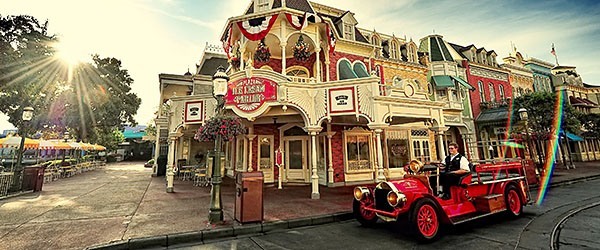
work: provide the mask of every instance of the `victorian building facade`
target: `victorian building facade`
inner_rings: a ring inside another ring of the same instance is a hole
[[[445,143],[454,142],[459,144],[461,153],[472,160],[479,160],[479,153],[477,149],[476,134],[469,92],[476,89],[467,82],[466,69],[463,65],[464,58],[440,35],[430,35],[420,40],[419,53],[421,53],[422,62],[428,66],[428,91],[430,99],[444,102],[444,117],[446,126],[449,128],[445,135]]]
[[[478,49],[475,45],[463,46],[455,44],[450,44],[463,58],[463,67],[466,68],[466,72],[468,83],[476,89],[470,93],[473,116],[475,120],[477,144],[477,149],[481,160],[485,160],[497,158],[506,158],[517,157],[514,148],[506,147],[505,142],[509,140],[507,131],[510,124],[510,117],[509,108],[511,101],[513,90],[509,80],[509,71],[500,67],[496,59],[497,55],[493,50],[489,51],[482,47]]]
[[[306,183],[312,186],[312,198],[319,198],[319,186],[335,186],[374,182],[403,177],[403,166],[411,159],[434,161],[444,157],[444,132],[448,130],[444,113],[448,102],[435,100],[428,91],[428,67],[419,61],[418,46],[412,41],[359,28],[352,12],[306,1],[255,0],[251,2],[244,14],[227,19],[222,38],[229,63],[227,72],[230,78],[224,109],[230,114],[243,119],[248,132],[224,143],[223,174],[232,177],[239,172],[263,171],[265,182]],[[161,75],[161,98],[168,98],[168,108],[156,122],[168,131],[167,176],[171,175],[180,161],[191,162],[195,155],[204,150],[205,146],[193,140],[193,134],[206,120],[213,116],[216,102],[211,95],[208,76],[198,72],[192,76],[179,76]],[[164,85],[173,78],[181,86],[174,96]],[[283,151],[283,165],[275,166],[274,152],[277,148]],[[172,181],[168,185],[168,192],[173,190]],[[157,144],[163,145],[165,141],[158,139]],[[192,94],[179,96],[181,91]],[[205,87],[202,91],[196,91],[196,87]]]

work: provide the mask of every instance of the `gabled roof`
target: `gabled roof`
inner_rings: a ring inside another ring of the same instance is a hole
[[[364,36],[358,29],[358,28],[355,27],[355,40],[361,42],[365,43],[369,43],[369,42]]]
[[[315,12],[308,1],[306,0],[286,0],[286,7],[288,8],[297,10],[302,12],[315,13]],[[282,8],[282,1],[280,0],[274,0],[272,7],[272,9]],[[254,13],[254,3],[253,1],[245,14],[250,14]]]
[[[315,12],[310,4],[307,0],[286,0],[286,7],[297,10],[310,13],[315,13]],[[275,2],[279,2],[280,7],[281,7],[281,3],[280,0],[275,0]],[[275,4],[274,2],[273,8],[275,8]]]
[[[458,52],[458,53],[463,59],[467,59],[467,57],[461,52],[468,50],[470,50],[469,49],[460,45],[455,44],[451,43],[448,43],[454,50]],[[469,46],[474,46],[472,45],[471,45]]]

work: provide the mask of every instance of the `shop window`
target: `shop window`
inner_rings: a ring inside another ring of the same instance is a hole
[[[236,144],[236,168],[235,166],[236,171],[244,171],[245,169],[243,165],[244,151],[244,140],[243,136],[239,136],[241,137],[237,139]]]
[[[388,140],[387,144],[388,148],[389,168],[401,168],[406,165],[410,161],[409,150],[408,139],[395,139],[393,140]]]
[[[347,133],[345,136],[346,156],[347,162],[347,168],[348,172],[353,172],[368,171],[372,170],[371,161],[371,146],[372,136],[368,133],[363,133],[359,134],[353,133]]]
[[[416,139],[414,140],[413,141],[413,155],[414,159],[418,159],[422,162],[430,162],[431,158],[428,139]]]

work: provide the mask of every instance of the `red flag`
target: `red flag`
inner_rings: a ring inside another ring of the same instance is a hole
[[[555,47],[554,49],[554,44],[552,44],[552,48],[551,53],[552,55],[556,56]]]

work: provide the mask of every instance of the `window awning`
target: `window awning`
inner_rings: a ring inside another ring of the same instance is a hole
[[[452,78],[468,89],[473,91],[474,90],[476,89],[467,82],[459,77],[451,76],[451,78]]]
[[[502,107],[504,108],[500,108],[484,110],[476,119],[476,122],[480,124],[504,124],[508,121],[509,113],[507,107]]]
[[[438,89],[444,89],[449,87],[453,87],[455,86],[453,81],[451,80],[450,76],[444,75],[440,75],[438,76],[432,76],[433,82],[437,90]]]
[[[584,141],[584,139],[577,135],[569,132],[567,130],[566,134],[567,138],[571,141]]]

